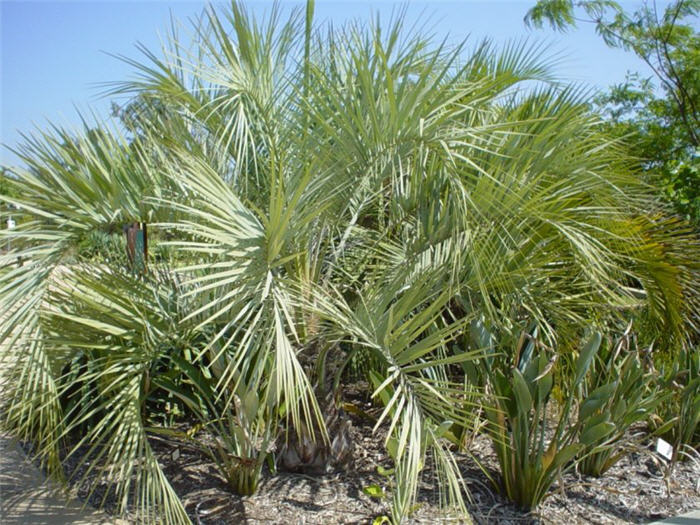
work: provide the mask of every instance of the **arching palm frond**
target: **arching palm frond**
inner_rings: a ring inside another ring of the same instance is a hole
[[[109,229],[126,220],[148,220],[151,210],[143,201],[158,185],[156,173],[136,155],[131,152],[125,140],[117,134],[95,128],[76,136],[57,128],[53,132],[26,137],[26,144],[17,152],[28,167],[15,172],[17,179],[12,182],[16,187],[18,197],[6,200],[18,206],[18,227],[12,231],[2,230],[2,237],[11,244],[12,250],[0,257],[0,267],[6,268],[0,275],[0,298],[3,312],[8,314],[3,320],[0,336],[5,343],[2,358],[8,363],[11,380],[7,383],[7,424],[17,434],[38,444],[38,456],[47,460],[52,474],[62,477],[58,461],[58,446],[63,417],[57,395],[55,372],[61,366],[44,349],[41,325],[38,314],[52,285],[61,278],[61,266],[86,234],[95,229]]]

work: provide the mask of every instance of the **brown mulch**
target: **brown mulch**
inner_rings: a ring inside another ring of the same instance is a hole
[[[383,449],[383,437],[372,435],[372,423],[351,415],[353,440],[356,445],[353,463],[347,471],[317,476],[279,472],[275,474],[266,469],[257,494],[241,498],[230,493],[212,465],[193,452],[182,450],[177,463],[172,462],[172,448],[158,447],[168,476],[195,523],[207,524],[369,524],[376,517],[390,514],[389,500],[369,497],[362,490],[374,483],[390,491],[390,480],[378,474],[377,467],[391,468],[391,463]],[[697,464],[687,461],[678,463],[670,476],[665,480],[662,461],[648,450],[631,453],[599,479],[568,473],[563,478],[563,486],[555,485],[549,496],[536,511],[528,512],[510,503],[498,494],[474,459],[493,472],[498,471],[488,438],[481,436],[473,441],[470,451],[474,458],[461,453],[460,464],[471,495],[469,511],[474,522],[483,524],[642,523],[678,515],[700,507],[700,492],[697,485],[700,474]],[[438,492],[428,464],[421,488],[417,508],[411,519],[413,523],[459,523],[460,519],[447,517],[440,509]],[[366,400],[355,399],[354,403],[368,412],[374,410]]]
[[[376,517],[390,514],[388,501],[375,499],[363,493],[363,488],[375,483],[388,490],[390,481],[377,474],[377,464],[387,468],[391,466],[382,450],[382,440],[372,436],[370,425],[352,428],[357,445],[353,467],[345,472],[312,477],[301,474],[265,472],[259,489],[254,496],[238,497],[229,492],[211,465],[191,455],[183,454],[176,465],[166,465],[166,471],[195,523],[208,524],[268,523],[289,524],[368,524]],[[564,476],[563,487],[554,486],[549,498],[534,512],[525,511],[510,503],[495,491],[472,458],[462,454],[460,463],[472,497],[469,510],[474,522],[483,524],[642,523],[677,515],[700,508],[700,494],[695,487],[700,473],[691,461],[679,463],[667,481],[650,454],[632,453],[615,466],[602,478],[581,477],[573,472]],[[440,510],[435,484],[426,476],[422,483],[418,507],[410,522],[417,523],[457,523],[461,520],[445,516]],[[495,469],[495,459],[491,454],[488,440],[480,438],[474,442],[472,452],[488,467]]]
[[[247,524],[369,524],[377,517],[390,514],[389,498],[374,499],[362,490],[375,483],[389,493],[391,480],[378,474],[377,467],[391,468],[391,463],[383,449],[383,437],[372,434],[372,424],[366,419],[350,415],[353,423],[351,433],[355,447],[353,462],[346,471],[317,476],[271,471],[266,466],[256,495],[243,497],[232,494],[212,463],[198,451],[176,443],[154,440],[152,444],[166,475],[183,502],[193,522],[200,525]],[[459,463],[470,493],[469,513],[476,524],[576,524],[645,523],[677,515],[700,508],[699,465],[690,461],[679,462],[669,476],[664,476],[663,461],[651,452],[652,444],[628,455],[599,479],[581,476],[573,472],[564,475],[562,483],[554,486],[548,498],[533,512],[520,509],[500,496],[476,462],[475,458],[492,473],[497,471],[497,464],[488,439],[479,435],[470,446],[471,455],[459,454]],[[464,521],[445,515],[439,508],[439,496],[430,465],[426,465],[416,509],[410,523],[460,523]],[[369,413],[376,411],[367,400],[357,396],[352,403]],[[105,492],[98,490],[89,498],[90,503],[98,506]],[[68,470],[85,468],[72,459]],[[107,512],[112,508],[109,496],[105,499]],[[78,489],[78,495],[87,496],[86,490]]]

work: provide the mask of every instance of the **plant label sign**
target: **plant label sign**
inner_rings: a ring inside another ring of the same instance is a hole
[[[127,243],[127,255],[131,265],[138,272],[145,272],[148,253],[147,228],[146,223],[141,223],[136,222],[124,226],[124,231],[126,235]]]
[[[656,449],[657,453],[666,459],[670,461],[673,456],[673,448],[671,444],[660,438],[657,440]]]

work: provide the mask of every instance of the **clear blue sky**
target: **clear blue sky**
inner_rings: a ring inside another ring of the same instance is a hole
[[[78,122],[76,107],[87,113],[93,111],[102,116],[109,115],[110,101],[98,97],[97,83],[123,79],[131,74],[130,67],[105,53],[139,57],[134,43],[139,42],[154,50],[159,49],[159,35],[165,35],[171,15],[184,23],[202,10],[205,2],[156,0],[148,1],[22,1],[0,0],[0,77],[0,114],[1,118],[0,143],[14,148],[20,139],[20,132],[31,132],[36,126],[43,127],[50,121],[63,126],[76,127]],[[563,53],[563,61],[557,70],[562,78],[600,89],[623,79],[628,68],[650,74],[643,64],[630,54],[607,48],[589,26],[564,35],[545,30],[528,30],[523,23],[523,16],[534,1],[463,0],[459,1],[413,1],[408,3],[408,21],[428,20],[437,37],[449,36],[451,40],[460,41],[469,35],[472,43],[488,36],[498,43],[523,37],[545,41],[552,49]],[[389,1],[351,1],[317,0],[316,21],[331,20],[337,24],[349,19],[367,19],[373,12],[387,18],[399,4]],[[0,150],[0,164],[15,165],[16,157],[3,146]],[[269,2],[254,1],[246,3],[261,14],[270,6]],[[302,2],[281,1],[283,6],[294,6]]]

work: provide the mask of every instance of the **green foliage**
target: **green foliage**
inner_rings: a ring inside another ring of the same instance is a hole
[[[677,211],[692,220],[696,225],[700,223],[700,160],[698,146],[681,123],[681,117],[675,105],[667,98],[658,97],[649,81],[629,73],[626,82],[612,87],[609,92],[599,96],[595,101],[596,106],[607,118],[603,125],[613,134],[628,144],[632,154],[639,159],[641,167],[649,183],[657,188],[676,207]],[[695,104],[700,104],[700,77],[691,82],[689,88],[694,90]],[[695,72],[700,68],[700,54],[698,54],[697,63],[689,67]],[[700,35],[694,43],[689,43],[697,48],[700,43]]]
[[[579,418],[613,425],[614,431],[587,444],[577,468],[580,472],[598,477],[602,475],[629,452],[631,446],[624,435],[635,424],[649,418],[666,396],[658,385],[655,374],[645,366],[639,349],[634,346],[630,323],[624,335],[614,344],[606,345],[599,353],[585,381],[585,388],[588,399],[579,406]]]
[[[489,423],[488,428],[501,470],[501,489],[507,498],[525,508],[534,508],[546,497],[551,486],[563,472],[573,467],[575,458],[586,448],[602,442],[614,431],[614,426],[609,420],[583,408],[604,402],[598,400],[599,390],[592,392],[580,406],[577,420],[574,416],[577,401],[582,400],[581,389],[601,343],[601,336],[595,333],[583,347],[575,364],[570,387],[578,396],[570,396],[564,401],[557,414],[550,401],[554,380],[554,361],[538,348],[537,328],[528,333],[524,332],[512,358],[506,357],[501,364],[486,365],[492,397],[485,412]]]
[[[384,499],[386,496],[382,487],[376,484],[372,484],[362,488],[363,493],[364,493],[372,498],[379,499]]]
[[[347,360],[347,365],[345,370],[348,380],[355,380],[366,379],[370,371],[380,368],[382,364],[373,352],[366,348],[358,347],[351,352]]]
[[[195,439],[194,432],[165,432],[188,441],[208,455],[217,466],[220,472],[233,492],[240,495],[252,495],[256,490],[265,460],[268,456],[268,446],[272,438],[276,418],[268,416],[260,406],[260,397],[255,382],[236,380],[231,388],[232,392],[227,394],[217,393],[215,389],[216,382],[206,376],[207,371],[213,371],[215,380],[219,380],[224,369],[223,356],[212,355],[213,363],[203,370],[179,356],[170,354],[170,370],[176,371],[186,380],[179,383],[166,375],[154,378],[154,383],[183,401],[189,409],[199,420],[198,427],[209,432],[209,439]]]
[[[18,192],[17,187],[13,184],[11,179],[9,170],[3,166],[0,172],[0,195],[4,195],[9,197],[14,198],[18,196]],[[1,203],[3,209],[8,205],[4,202]]]
[[[113,481],[122,511],[134,507],[141,522],[187,523],[189,519],[150,449],[149,435],[172,432],[169,423],[196,420],[187,436],[211,456],[234,491],[255,491],[269,442],[293,435],[308,450],[348,450],[333,428],[348,428],[330,413],[343,390],[342,359],[366,356],[362,371],[372,380],[368,392],[382,408],[374,430],[386,433],[385,449],[393,462],[392,521],[400,523],[414,510],[426,462],[434,464],[442,503],[466,515],[466,489],[452,448],[456,430],[474,428],[472,405],[465,400],[465,370],[484,357],[488,343],[465,351],[462,343],[473,320],[511,334],[527,319],[537,324],[541,345],[571,345],[578,328],[594,316],[602,322],[642,310],[653,328],[683,341],[698,309],[700,249],[683,221],[669,218],[668,211],[636,176],[631,159],[599,125],[582,94],[553,82],[540,47],[478,45],[469,56],[404,30],[400,15],[389,27],[356,25],[329,31],[312,23],[313,6],[285,17],[277,6],[260,22],[236,2],[227,10],[207,9],[195,26],[192,47],[172,36],[161,56],[146,50],[132,80],[111,85],[111,93],[133,95],[127,138],[103,124],[74,135],[58,128],[28,138],[18,153],[27,167],[15,171],[18,196],[1,200],[20,203],[22,220],[14,232],[0,232],[30,264],[16,268],[10,255],[0,255],[1,358],[12,363],[4,427],[37,445],[38,455],[57,476],[62,472],[59,444],[78,437],[75,454],[90,440],[90,472]],[[586,426],[579,442],[563,417],[549,447],[542,436],[553,376],[540,352],[522,342],[515,372],[504,365],[466,381],[487,381],[506,397],[493,399],[492,432],[502,432],[502,456],[520,453],[520,469],[534,480],[523,505],[540,500],[556,473],[585,444],[598,443],[608,424]],[[132,275],[110,258],[72,263],[68,255],[92,233],[138,220],[163,240],[145,275]],[[579,389],[592,362],[593,344],[582,355],[573,390]],[[476,404],[482,390],[468,390]]]
[[[113,234],[103,232],[98,230],[94,230],[87,233],[83,238],[78,241],[77,251],[78,259],[82,261],[90,261],[97,264],[106,263],[118,267],[128,267],[128,261],[125,236],[121,233]]]
[[[650,183],[675,205],[678,212],[700,225],[700,100],[700,34],[697,29],[697,17],[700,12],[700,3],[696,0],[678,0],[671,2],[661,13],[653,2],[653,6],[645,3],[634,12],[624,10],[618,2],[607,0],[539,0],[526,17],[526,23],[540,27],[545,21],[561,31],[575,25],[581,11],[586,20],[595,23],[596,29],[609,46],[633,52],[651,68],[658,85],[636,73],[628,73],[627,80],[597,97],[594,105],[606,118],[604,125],[611,133],[628,143],[631,154],[637,158]]]
[[[696,348],[688,347],[683,349],[673,357],[671,361],[664,364],[658,372],[661,388],[671,393],[669,397],[662,403],[657,411],[653,422],[658,430],[674,447],[674,462],[678,457],[679,451],[686,445],[696,449],[700,444],[700,353]]]
[[[193,334],[183,329],[180,322],[187,309],[186,301],[179,297],[177,279],[168,273],[142,278],[136,277],[124,268],[86,265],[62,270],[59,278],[53,282],[44,306],[40,312],[42,324],[42,350],[51,368],[68,372],[54,375],[58,400],[61,404],[61,424],[54,432],[56,442],[40,442],[43,447],[55,446],[60,441],[67,442],[71,455],[81,453],[89,460],[89,466],[76,482],[89,484],[90,492],[105,481],[113,490],[121,510],[132,505],[140,520],[148,522],[156,519],[151,505],[157,503],[163,510],[163,515],[174,521],[186,520],[185,511],[164,475],[149,444],[147,427],[142,414],[147,411],[157,376],[168,371],[162,364],[171,356],[182,352],[192,341]],[[12,421],[23,416],[19,406],[9,407],[7,416]],[[145,494],[152,491],[149,496],[131,500],[130,493]],[[120,476],[113,476],[114,471],[123,472]],[[21,365],[14,370],[21,373]]]

